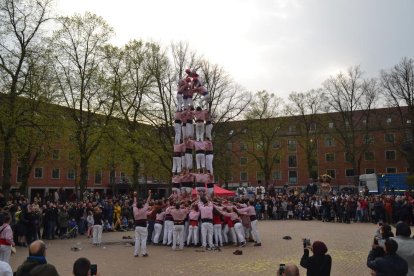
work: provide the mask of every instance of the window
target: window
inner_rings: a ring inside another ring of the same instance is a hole
[[[34,171],[34,178],[37,179],[42,179],[43,177],[43,168],[35,168]]]
[[[240,181],[247,181],[248,180],[248,176],[247,172],[240,172]]]
[[[68,160],[72,161],[75,160],[75,154],[73,152],[69,152],[68,155]]]
[[[366,168],[365,170],[365,174],[371,174],[375,173],[375,169],[371,168]]]
[[[335,141],[332,137],[328,136],[329,137],[325,137],[324,142],[324,143],[326,147],[331,147],[335,145]]]
[[[368,134],[366,134],[365,136],[364,134],[363,143],[366,144],[373,144],[374,142],[374,137],[372,135]]]
[[[23,167],[19,166],[17,168],[17,179],[16,179],[18,183],[21,183],[23,179]]]
[[[52,179],[59,179],[60,177],[60,169],[58,168],[53,168],[52,171]]]
[[[352,177],[356,174],[354,174],[354,169],[346,169],[345,172],[345,176],[348,177]]]
[[[102,170],[98,170],[96,171],[95,172],[95,182],[93,183],[98,184],[102,184]]]
[[[411,124],[412,121],[409,119],[407,119],[406,122],[406,124]]]
[[[280,142],[280,140],[275,140],[277,141],[273,141],[272,145],[273,149],[279,149],[281,145]]]
[[[280,164],[280,156],[276,155],[274,156],[273,157],[273,163],[276,164]]]
[[[110,177],[110,184],[115,184],[116,178],[116,172],[113,168],[110,172],[109,179]]]
[[[394,134],[390,133],[389,134],[385,134],[384,137],[385,142],[388,143],[394,143],[395,139]]]
[[[121,183],[127,183],[127,178],[125,173],[123,172],[122,171],[120,177],[121,175]]]
[[[262,172],[256,172],[256,180],[264,180],[264,173]]]
[[[387,125],[388,124],[391,124],[392,120],[389,116],[386,120]]]
[[[52,152],[52,159],[55,160],[59,160],[60,158],[60,150],[58,149],[54,149]]]
[[[75,180],[76,175],[75,170],[76,169],[71,168],[73,169],[69,169],[67,173],[67,179],[70,180]]]
[[[374,152],[370,151],[368,151],[364,153],[364,157],[366,161],[370,161],[374,160]]]
[[[385,151],[385,156],[386,160],[396,160],[396,151],[392,150],[387,150],[389,151]]]
[[[296,126],[294,125],[290,125],[289,128],[289,132],[296,132]]]
[[[263,142],[257,142],[256,145],[256,149],[258,150],[262,150],[263,148]]]
[[[345,153],[345,161],[348,162],[353,162],[353,155],[350,153]]]
[[[334,123],[333,122],[329,122],[328,124],[328,128],[332,129],[334,127]]]
[[[288,182],[291,183],[297,183],[297,171],[295,170],[289,170],[288,173]]]
[[[293,151],[295,151],[297,146],[296,145],[296,140],[288,140],[288,150]]]
[[[363,119],[362,122],[363,124],[367,124],[367,119]]]
[[[335,160],[335,154],[333,153],[326,153],[325,159],[326,157],[326,162],[334,162]]]
[[[226,149],[228,150],[232,150],[232,143],[226,143]]]
[[[297,167],[297,159],[296,155],[289,155],[288,158],[288,167]]]
[[[272,179],[275,180],[280,180],[281,178],[281,172],[279,171],[274,171],[272,174]]]
[[[316,130],[316,123],[311,123],[309,129],[310,132],[315,132]]]
[[[240,143],[240,151],[246,151],[247,149],[247,145],[244,143]]]
[[[386,168],[386,173],[397,173],[397,169],[395,168]]]
[[[240,165],[246,165],[247,163],[247,159],[248,161],[247,157],[241,157],[240,160]]]
[[[333,178],[333,179],[336,178],[336,171],[331,169],[332,170],[326,170],[326,174],[327,174]]]

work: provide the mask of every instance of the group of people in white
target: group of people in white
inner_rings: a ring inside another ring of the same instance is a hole
[[[135,239],[134,256],[138,257],[140,254],[145,257],[148,256],[146,244],[148,236],[147,223],[147,216],[153,212],[156,214],[154,230],[151,240],[155,245],[162,245],[170,246],[174,250],[182,250],[184,245],[191,246],[197,246],[201,241],[201,247],[205,250],[212,250],[228,244],[232,244],[244,247],[248,238],[255,242],[254,246],[261,246],[260,236],[257,227],[257,219],[253,201],[232,202],[218,198],[211,198],[203,192],[201,190],[195,198],[174,194],[166,201],[158,201],[150,207],[151,197],[151,191],[145,203],[138,201],[136,192],[134,196],[133,210],[135,222]]]

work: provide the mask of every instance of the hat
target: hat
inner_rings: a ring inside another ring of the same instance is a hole
[[[192,73],[191,69],[189,68],[188,68],[184,71],[188,74]]]
[[[409,225],[402,221],[399,221],[396,225],[396,236],[400,236],[409,237],[411,236],[411,230]]]
[[[313,247],[313,253],[316,255],[324,255],[328,250],[325,244],[326,243],[324,243],[320,241],[315,241],[313,244],[312,249]]]

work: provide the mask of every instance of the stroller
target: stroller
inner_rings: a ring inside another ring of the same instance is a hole
[[[73,219],[69,221],[69,225],[68,230],[64,235],[62,238],[68,238],[66,239],[72,238],[76,238],[78,233],[78,227],[76,221]]]

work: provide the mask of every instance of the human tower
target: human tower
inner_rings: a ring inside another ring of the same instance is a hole
[[[207,89],[203,84],[196,70],[186,69],[186,76],[178,81],[177,98],[177,106],[175,114],[175,136],[173,149],[172,186],[172,190],[175,195],[183,197],[191,196],[194,181],[198,192],[207,192],[210,197],[214,190],[213,159],[212,128],[213,128],[211,114],[209,110],[210,95]],[[200,95],[199,105],[194,109],[193,95]],[[194,160],[194,154],[195,158],[196,170],[193,170]]]

